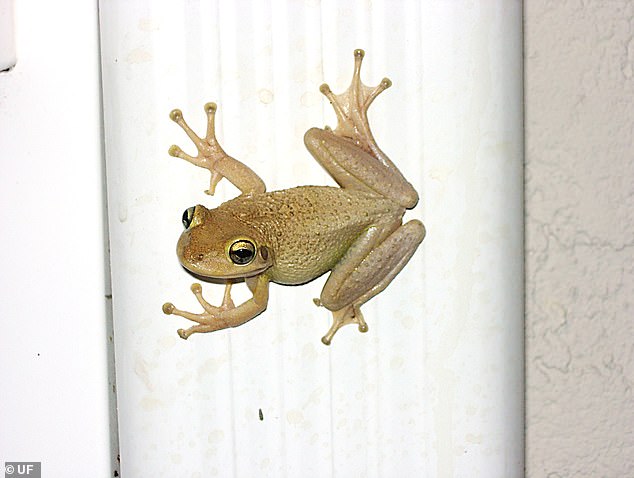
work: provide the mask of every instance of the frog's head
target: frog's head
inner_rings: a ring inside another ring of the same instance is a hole
[[[226,279],[251,277],[262,273],[272,265],[272,258],[268,247],[262,243],[258,233],[254,230],[245,230],[245,226],[230,215],[217,210],[210,210],[200,205],[188,208],[183,214],[182,220],[185,230],[181,235],[177,245],[177,255],[182,265],[192,273],[209,278]]]

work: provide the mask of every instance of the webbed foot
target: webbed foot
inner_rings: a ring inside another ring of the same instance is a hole
[[[189,126],[185,121],[181,110],[175,109],[170,112],[170,118],[182,128],[196,146],[198,153],[196,157],[186,154],[178,145],[172,145],[167,152],[172,156],[183,159],[199,167],[209,170],[211,174],[209,189],[204,192],[212,196],[218,183],[224,176],[244,194],[252,192],[264,192],[266,188],[263,181],[249,168],[239,161],[227,155],[218,142],[215,132],[215,114],[218,107],[214,102],[204,104],[204,109],[207,115],[207,130],[204,138],[199,137]]]
[[[370,129],[367,117],[368,108],[375,98],[383,91],[391,86],[391,80],[384,78],[378,86],[371,87],[361,82],[360,73],[362,62],[365,52],[357,48],[354,52],[354,71],[351,83],[347,90],[341,94],[334,94],[327,83],[322,84],[320,90],[330,101],[337,116],[338,124],[333,133],[339,136],[352,139],[359,147],[376,156],[375,151],[380,151],[376,145]]]
[[[354,324],[358,324],[358,330],[363,333],[368,332],[368,325],[366,323],[358,305],[353,304],[345,307],[337,311],[333,311],[333,323],[327,333],[321,340],[325,345],[330,345],[333,337],[338,330],[345,325]]]
[[[178,329],[177,332],[181,338],[186,339],[193,333],[202,332],[209,332],[221,329],[227,327],[218,319],[222,319],[222,313],[236,308],[230,295],[231,283],[226,283],[223,299],[220,306],[214,306],[208,303],[202,296],[202,288],[200,284],[194,283],[191,287],[192,292],[205,311],[201,313],[195,313],[179,310],[171,303],[165,303],[162,308],[163,312],[167,315],[175,315],[183,317],[199,324],[186,329]]]
[[[362,83],[360,76],[361,67],[364,54],[363,50],[357,49],[354,53],[354,70],[350,86],[343,94],[334,94],[326,83],[320,86],[320,90],[328,99],[332,105],[337,117],[337,127],[333,130],[327,127],[324,129],[312,128],[306,132],[304,139],[305,145],[315,158],[343,188],[363,190],[389,198],[407,209],[413,208],[418,201],[418,195],[415,190],[389,158],[378,146],[372,134],[367,115],[369,107],[377,96],[391,85],[391,81],[385,77],[377,86],[371,87]]]

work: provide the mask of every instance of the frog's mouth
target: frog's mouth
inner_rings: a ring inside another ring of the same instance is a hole
[[[234,272],[220,273],[215,272],[211,275],[204,267],[200,267],[195,264],[187,263],[181,260],[181,265],[193,276],[200,279],[212,282],[216,281],[221,282],[228,280],[244,279],[250,277],[256,276],[261,274],[272,266],[268,263],[257,268],[252,268],[240,270]]]

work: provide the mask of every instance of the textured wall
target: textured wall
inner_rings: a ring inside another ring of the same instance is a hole
[[[528,477],[634,476],[634,396],[634,327],[632,304],[634,297],[634,120],[634,1],[589,2],[532,0],[525,3],[526,113],[527,289],[527,457]]]

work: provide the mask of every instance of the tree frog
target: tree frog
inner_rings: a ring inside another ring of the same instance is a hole
[[[425,236],[425,228],[418,219],[402,224],[403,213],[418,203],[418,193],[375,142],[368,122],[367,111],[374,99],[392,83],[385,77],[377,87],[366,86],[359,78],[364,51],[354,50],[354,70],[350,87],[342,94],[335,95],[325,83],[319,88],[333,106],[338,122],[336,129],[311,128],[305,133],[304,142],[308,150],[341,187],[303,186],[266,193],[264,183],[250,168],[225,153],[215,135],[216,104],[209,103],[204,106],[208,121],[206,135],[202,139],[187,125],[180,110],[174,109],[169,115],[185,132],[197,147],[198,155],[192,158],[177,146],[169,148],[169,154],[211,171],[210,188],[205,192],[212,195],[219,181],[224,177],[242,191],[239,196],[212,210],[200,205],[188,208],[181,217],[185,229],[176,244],[179,262],[194,275],[226,283],[223,301],[219,306],[212,305],[203,298],[201,285],[196,283],[190,288],[204,311],[195,313],[179,310],[171,303],[163,304],[163,312],[180,316],[197,323],[187,329],[179,329],[178,333],[183,340],[195,333],[210,332],[241,325],[263,312],[267,306],[270,282],[288,285],[303,284],[331,271],[316,304],[332,311],[333,323],[321,341],[328,346],[339,328],[347,324],[356,324],[361,332],[369,330],[359,307],[384,290],[410,259]],[[231,298],[231,284],[244,279],[253,297],[236,307]]]

